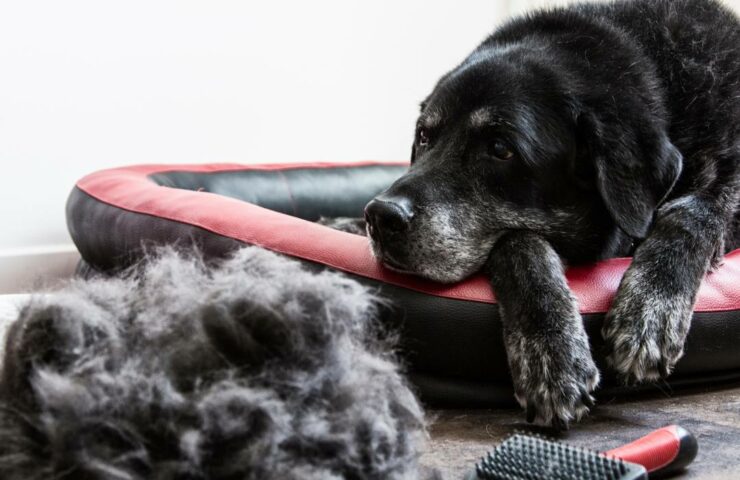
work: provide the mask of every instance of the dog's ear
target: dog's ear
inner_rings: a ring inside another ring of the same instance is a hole
[[[629,235],[635,238],[644,238],[652,222],[654,212],[672,189],[682,170],[682,155],[669,139],[664,127],[645,122],[638,128],[631,128],[616,120],[602,121],[594,115],[582,114],[578,118],[581,143],[586,146],[582,153],[590,158],[584,160],[592,163],[595,174],[596,186],[610,214],[618,226]]]

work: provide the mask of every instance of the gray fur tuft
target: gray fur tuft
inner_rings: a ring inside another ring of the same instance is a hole
[[[335,272],[309,273],[297,263],[260,249],[247,247],[211,270],[198,258],[164,250],[119,279],[74,280],[59,291],[37,297],[23,311],[9,332],[0,386],[0,477],[7,480],[76,479],[323,479],[417,479],[417,458],[426,435],[422,410],[395,363],[390,344],[373,325],[378,302],[363,286]]]

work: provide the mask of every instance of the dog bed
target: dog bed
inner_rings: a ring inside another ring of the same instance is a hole
[[[452,285],[441,285],[386,270],[371,257],[366,237],[337,231],[314,222],[321,217],[361,217],[364,204],[406,170],[407,163],[365,162],[340,164],[332,163],[251,165],[223,164],[189,165],[140,165],[100,171],[82,178],[73,189],[66,206],[69,231],[82,256],[82,272],[113,272],[139,261],[148,245],[168,244],[197,245],[206,258],[219,258],[248,243],[300,259],[311,265],[338,270],[377,289],[390,303],[381,316],[384,322],[400,326],[402,346],[413,380],[426,402],[470,406],[510,403],[512,394],[495,297],[483,275]],[[685,354],[668,381],[671,387],[740,378],[740,249],[726,255],[723,265],[706,277],[699,292]],[[600,325],[630,259],[618,257],[592,266],[568,268],[567,279],[578,300],[596,359],[602,369],[606,393],[623,391],[610,377],[601,353]]]

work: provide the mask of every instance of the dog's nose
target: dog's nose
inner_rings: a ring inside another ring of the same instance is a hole
[[[403,197],[376,197],[365,206],[365,218],[370,230],[370,234],[374,236],[378,235],[398,233],[405,231],[408,227],[413,217],[413,211],[411,201]]]

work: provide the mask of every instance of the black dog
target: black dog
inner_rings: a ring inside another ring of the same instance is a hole
[[[506,344],[517,397],[530,421],[536,418],[560,428],[581,417],[594,402],[590,394],[600,380],[575,301],[565,282],[562,261],[577,263],[627,255],[634,256],[603,327],[610,364],[625,381],[651,381],[668,375],[681,356],[698,287],[709,267],[718,263],[726,250],[738,245],[740,155],[740,21],[729,11],[713,0],[644,0],[578,6],[537,12],[511,21],[497,30],[457,67],[444,76],[422,104],[408,173],[365,207],[373,252],[387,267],[444,282],[455,282],[483,268],[490,277],[500,303]]]

